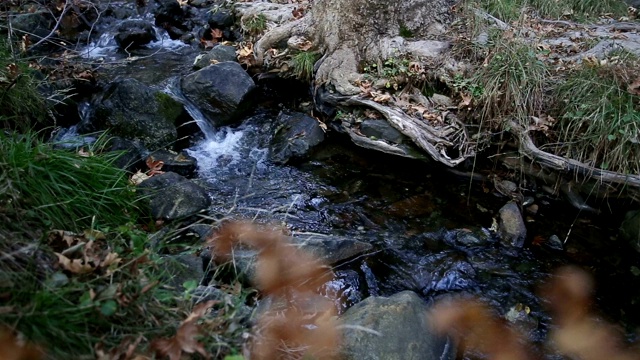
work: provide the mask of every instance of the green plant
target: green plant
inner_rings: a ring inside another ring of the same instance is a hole
[[[583,66],[570,74],[566,82],[555,90],[555,96],[558,101],[559,122],[561,146],[557,151],[568,157],[602,168],[624,173],[640,174],[640,165],[637,160],[640,156],[640,106],[640,98],[637,93],[632,93],[628,90],[629,84],[640,76],[637,70],[638,64],[637,59],[628,59],[620,64]]]
[[[627,5],[621,0],[568,0],[564,1],[550,0],[478,0],[477,5],[485,10],[492,15],[504,21],[510,22],[519,18],[524,8],[531,8],[541,16],[547,18],[557,18],[569,16],[578,20],[587,20],[601,15],[607,13],[616,16],[625,16],[627,9]]]
[[[2,108],[2,114],[0,114],[0,128],[17,129],[21,131],[31,129],[36,122],[41,122],[47,117],[47,109],[46,102],[37,89],[41,82],[37,80],[35,72],[29,68],[27,63],[19,58],[15,57],[6,41],[0,39],[0,108]]]
[[[318,52],[301,51],[293,56],[293,70],[295,77],[301,80],[309,81],[313,75],[313,71],[315,63],[320,56]]]
[[[242,27],[245,32],[252,35],[257,35],[261,33],[267,29],[267,17],[263,14],[258,14],[256,15],[252,15],[245,19],[244,17],[242,20]]]
[[[135,221],[140,214],[140,210],[137,206],[138,197],[129,184],[126,172],[113,165],[120,153],[108,152],[101,153],[101,148],[106,142],[105,138],[100,138],[95,145],[77,152],[56,148],[55,144],[42,142],[35,134],[29,133],[24,135],[12,134],[0,134],[0,164],[2,171],[0,187],[7,190],[0,195],[0,211],[10,218],[39,224],[42,229],[53,228],[80,231],[92,227],[113,227]],[[21,227],[20,221],[13,224]]]
[[[508,116],[522,121],[531,115],[537,115],[543,110],[545,94],[545,87],[549,77],[549,71],[547,65],[537,58],[535,50],[528,45],[513,41],[505,40],[499,40],[494,45],[486,61],[486,65],[481,67],[472,82],[482,88],[482,119],[502,119]]]

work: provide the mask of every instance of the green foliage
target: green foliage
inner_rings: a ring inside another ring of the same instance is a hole
[[[293,70],[295,77],[301,80],[309,81],[312,76],[315,63],[319,58],[320,54],[316,52],[302,51],[293,56]]]
[[[412,31],[403,24],[401,24],[399,30],[399,35],[404,38],[412,38],[414,35]]]
[[[257,35],[263,32],[267,29],[267,20],[265,14],[256,14],[258,15],[253,15],[247,18],[242,20],[242,27],[245,32],[252,35]]]
[[[34,135],[0,134],[0,166],[2,170],[0,177],[0,188],[5,189],[0,196],[0,212],[11,218],[37,223],[41,228],[56,228],[68,230],[79,231],[92,227],[113,227],[135,221],[140,213],[136,206],[137,196],[129,186],[126,172],[116,167],[114,162],[120,154],[111,152],[100,153],[100,147],[105,143],[104,139],[99,140],[94,146],[81,153],[56,148],[53,144],[43,142]]]
[[[627,6],[623,0],[566,0],[562,1],[552,0],[478,0],[476,5],[484,9],[492,15],[504,21],[513,21],[519,18],[526,7],[530,8],[537,12],[542,17],[555,19],[563,17],[571,17],[577,20],[586,20],[597,17],[603,14],[612,14],[615,16],[626,16]]]
[[[625,64],[584,66],[572,72],[566,82],[556,90],[554,95],[558,101],[558,111],[561,116],[559,120],[561,146],[557,151],[566,156],[598,167],[623,173],[640,174],[640,137],[640,97],[627,91],[629,86],[640,75],[637,70],[639,64],[634,60],[628,60]]]
[[[539,60],[534,49],[528,45],[508,40],[499,40],[494,45],[484,67],[480,67],[473,81],[475,89],[482,89],[482,99],[483,103],[482,114],[483,119],[501,119],[507,116],[522,120],[531,115],[538,115],[542,110],[544,105],[545,89],[546,82],[549,78],[549,71],[546,64]],[[481,92],[477,90],[476,95]]]
[[[398,55],[375,63],[367,64],[363,67],[363,72],[375,77],[387,80],[386,85],[387,88],[397,90],[405,84],[413,84],[419,87],[423,87],[427,80],[425,73],[421,65],[412,58],[406,55]]]
[[[35,78],[35,72],[30,69],[25,61],[15,57],[6,41],[0,39],[0,108],[2,111],[0,114],[0,128],[17,129],[23,131],[31,129],[36,122],[41,122],[47,117],[47,108],[45,100],[36,89],[41,82]]]

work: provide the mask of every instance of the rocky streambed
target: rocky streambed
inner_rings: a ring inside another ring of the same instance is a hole
[[[478,296],[537,343],[544,343],[551,321],[537,294],[537,288],[560,264],[575,263],[591,270],[598,281],[598,304],[608,318],[624,326],[628,340],[635,340],[640,317],[635,303],[639,297],[637,255],[630,244],[617,234],[623,215],[615,210],[608,216],[575,209],[561,197],[535,188],[521,189],[509,180],[514,173],[496,168],[494,172],[460,173],[431,162],[399,157],[354,146],[351,134],[311,117],[313,104],[310,90],[304,84],[263,74],[249,75],[237,61],[235,48],[220,44],[205,53],[188,41],[212,23],[225,26],[226,38],[241,37],[222,12],[212,14],[192,6],[179,21],[169,17],[161,30],[154,24],[171,12],[171,1],[163,1],[151,12],[134,17],[134,9],[124,4],[121,14],[115,12],[96,28],[102,33],[82,52],[88,61],[100,63],[94,95],[79,98],[77,124],[57,134],[57,140],[76,146],[92,139],[87,134],[108,129],[113,136],[112,149],[125,151],[122,164],[132,172],[149,170],[149,159],[163,163],[157,174],[139,184],[140,191],[148,192],[151,215],[167,225],[155,238],[174,232],[173,240],[180,254],[170,254],[187,269],[175,283],[196,280],[200,286],[194,292],[203,299],[217,296],[222,279],[213,278],[210,257],[202,242],[222,219],[247,219],[262,223],[277,223],[287,230],[293,243],[331,264],[336,275],[322,290],[341,300],[336,305],[345,322],[375,330],[371,333],[347,330],[345,357],[359,359],[368,351],[380,358],[449,358],[455,355],[454,343],[434,335],[421,316],[437,300],[452,296]],[[255,270],[255,251],[235,253],[236,275],[249,279]],[[373,139],[394,137],[393,130],[371,121],[360,129]],[[186,18],[193,22],[190,32],[174,25]],[[546,349],[544,355],[553,358],[553,350]]]

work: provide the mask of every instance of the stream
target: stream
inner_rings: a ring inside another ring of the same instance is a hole
[[[493,220],[501,206],[510,200],[495,193],[490,182],[470,181],[468,177],[452,174],[442,166],[387,155],[355,147],[346,136],[333,131],[308,159],[287,165],[275,165],[268,160],[269,145],[278,111],[289,110],[309,101],[305,91],[288,89],[292,83],[260,82],[262,104],[236,126],[212,128],[196,108],[185,102],[185,107],[203,132],[192,138],[186,151],[198,160],[198,176],[213,200],[210,212],[220,217],[236,217],[283,223],[293,232],[309,232],[345,236],[373,244],[375,251],[339,265],[336,269],[336,279],[325,289],[341,296],[345,308],[371,295],[390,295],[403,290],[413,290],[430,303],[450,294],[469,294],[479,296],[504,315],[514,308],[528,307],[531,311],[527,316],[514,318],[515,324],[537,342],[544,342],[550,321],[536,293],[537,286],[562,264],[577,264],[591,271],[596,276],[598,307],[609,320],[622,325],[629,341],[637,341],[640,322],[640,312],[636,304],[640,294],[636,253],[618,238],[615,217],[581,213],[561,199],[541,193],[528,193],[538,208],[537,212],[527,214],[528,241],[523,249],[511,249],[500,244],[491,228]],[[185,99],[175,90],[175,78],[189,72],[198,50],[162,36],[160,41],[138,51],[135,60],[116,51],[107,31],[86,54],[92,58],[115,63],[102,69],[106,78],[134,78],[163,90],[184,103]],[[555,234],[564,245],[561,250],[548,247],[536,239],[547,239]]]

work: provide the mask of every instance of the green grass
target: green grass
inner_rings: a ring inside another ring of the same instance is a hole
[[[554,0],[479,0],[471,3],[473,6],[482,8],[492,15],[504,21],[510,22],[518,19],[522,14],[524,8],[531,8],[544,18],[557,19],[565,17],[580,21],[587,21],[602,15],[607,14],[617,17],[626,15],[627,9],[627,5],[621,0],[564,0],[560,1]]]
[[[5,189],[0,196],[0,213],[12,218],[39,224],[43,228],[56,228],[75,231],[80,231],[93,227],[112,227],[136,221],[140,214],[137,204],[138,198],[128,183],[127,173],[115,166],[114,162],[120,154],[111,152],[100,153],[100,146],[106,142],[100,139],[94,147],[85,149],[91,156],[84,157],[73,151],[58,149],[49,143],[42,142],[36,135],[28,133],[24,135],[12,134],[0,134],[0,188]],[[17,227],[22,225],[16,222]]]
[[[319,59],[320,55],[316,52],[303,51],[298,53],[293,56],[293,72],[295,77],[301,80],[308,81],[312,78],[315,62]]]
[[[265,14],[256,14],[258,15],[253,15],[246,19],[242,19],[242,29],[247,33],[251,35],[259,35],[267,29],[267,20]]]
[[[45,99],[38,92],[37,87],[41,82],[35,78],[35,72],[28,67],[27,63],[13,55],[10,48],[4,39],[0,41],[0,107],[2,110],[0,117],[0,128],[9,129],[17,129],[23,131],[31,129],[35,123],[42,122],[47,116],[47,108]]]
[[[481,95],[483,119],[494,119],[500,121],[508,117],[524,120],[527,116],[540,114],[543,109],[545,100],[545,86],[549,76],[548,68],[542,61],[537,58],[535,50],[530,46],[513,41],[498,39],[491,50],[485,65],[480,67],[472,82],[475,89],[481,89],[475,92]]]
[[[556,90],[555,95],[558,101],[559,123],[559,139],[562,145],[557,151],[563,155],[601,168],[623,173],[636,174],[640,173],[640,137],[640,97],[628,91],[628,87],[640,74],[635,69],[639,66],[636,60],[615,65],[593,66],[585,65],[571,73],[565,83]]]

